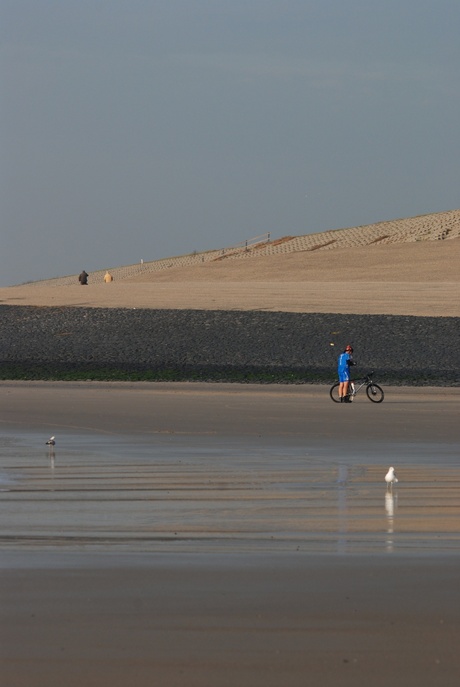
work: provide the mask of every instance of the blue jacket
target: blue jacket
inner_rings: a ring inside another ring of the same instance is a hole
[[[352,357],[349,353],[345,352],[344,352],[339,356],[338,361],[338,373],[345,372],[353,363]]]

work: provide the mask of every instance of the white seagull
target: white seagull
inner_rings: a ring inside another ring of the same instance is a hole
[[[55,445],[55,436],[53,436],[49,438],[49,439],[46,443],[46,445],[53,446]]]
[[[393,484],[398,482],[398,478],[396,476],[394,471],[394,467],[390,467],[386,475],[385,476],[385,480],[387,484],[388,487],[392,487]]]

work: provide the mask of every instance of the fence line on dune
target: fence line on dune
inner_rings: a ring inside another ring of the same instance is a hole
[[[186,267],[213,261],[243,259],[255,256],[267,256],[286,253],[331,250],[338,248],[351,248],[369,245],[379,245],[420,241],[433,241],[460,238],[460,210],[450,211],[381,222],[365,225],[296,236],[286,236],[272,241],[270,231],[224,248],[190,253],[182,255],[144,262],[144,260],[131,265],[109,268],[115,280],[119,281],[142,274],[177,267]],[[31,282],[35,286],[65,286],[79,283],[77,274]],[[90,283],[102,283],[107,269],[90,272]]]

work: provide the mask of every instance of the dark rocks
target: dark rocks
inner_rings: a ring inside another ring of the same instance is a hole
[[[393,384],[412,384],[457,385],[460,381],[460,318],[247,312],[243,311],[199,311],[58,307],[0,306],[1,327],[0,344],[0,377],[4,379],[184,379],[271,382],[331,382],[336,378],[336,358],[348,341],[353,344],[358,367],[354,368],[355,378],[375,369],[376,379]]]

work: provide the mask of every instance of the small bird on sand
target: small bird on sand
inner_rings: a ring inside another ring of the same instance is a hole
[[[46,445],[53,446],[55,445],[55,436],[53,436],[49,438],[49,439],[46,443]]]
[[[394,471],[394,467],[390,467],[386,475],[385,476],[385,480],[387,484],[388,488],[391,488],[393,484],[398,482],[398,478],[396,476]]]

